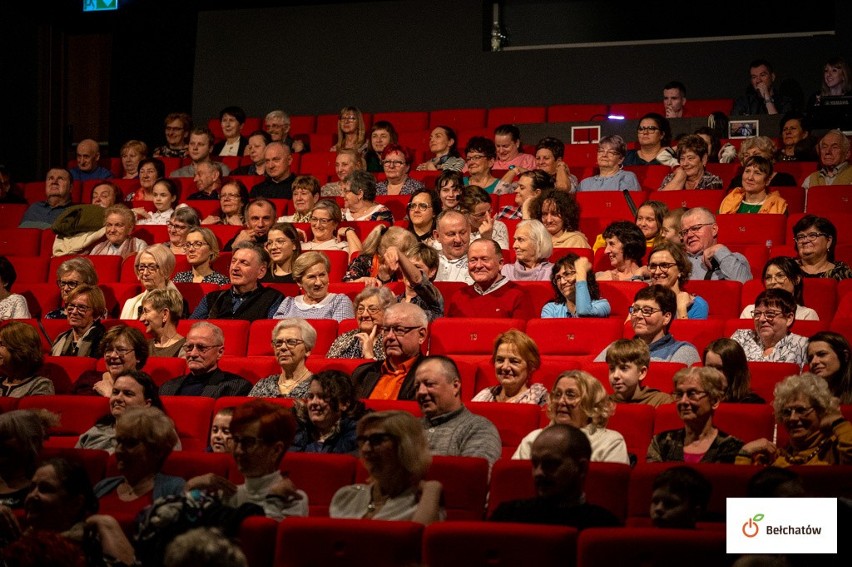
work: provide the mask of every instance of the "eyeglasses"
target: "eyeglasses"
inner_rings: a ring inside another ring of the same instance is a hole
[[[240,195],[238,194],[230,194],[220,193],[220,200],[240,199]]]
[[[399,167],[404,166],[406,162],[405,161],[397,160],[385,160],[381,163],[385,166],[390,167]]]
[[[679,233],[682,238],[684,238],[691,234],[694,234],[704,227],[709,226],[715,223],[700,223],[683,229]]]
[[[159,266],[156,264],[138,264],[136,267],[137,272],[155,272],[159,270]]]
[[[304,343],[304,341],[299,339],[288,339],[284,340],[278,339],[280,340],[273,340],[272,344],[275,349],[280,349],[285,346],[289,349],[293,349]]]
[[[123,357],[135,350],[131,348],[125,348],[112,346],[114,347],[105,348],[104,353],[106,355],[111,353],[115,353],[122,357]]]
[[[634,305],[629,307],[629,311],[630,315],[649,317],[658,312],[662,312],[662,309],[645,306],[641,307]]]
[[[269,248],[273,246],[282,247],[286,246],[286,245],[292,243],[289,240],[281,238],[281,239],[268,240],[265,247]]]
[[[184,224],[176,224],[168,221],[167,225],[167,229],[173,231],[183,231],[188,230],[189,226]]]
[[[368,311],[371,315],[375,315],[383,311],[381,307],[377,306],[369,306],[359,305],[356,309],[356,314],[362,314]]]
[[[208,345],[198,344],[191,344],[185,343],[184,348],[185,352],[189,353],[193,351],[193,349],[198,351],[200,355],[203,354],[214,348],[221,347],[221,344]]]
[[[780,311],[762,311],[752,310],[752,317],[754,320],[758,320],[761,318],[765,318],[766,321],[771,323],[774,319],[784,314]]]
[[[66,289],[68,288],[73,289],[79,286],[81,282],[74,280],[57,280],[56,283],[59,288]]]
[[[780,412],[781,416],[785,419],[790,419],[796,415],[800,417],[805,417],[815,410],[813,407],[806,408],[800,407],[791,407],[789,408],[782,408]]]
[[[185,250],[193,249],[198,250],[207,245],[207,243],[203,241],[195,241],[193,242],[185,242],[182,246]]]
[[[708,395],[706,391],[698,390],[694,389],[690,389],[685,391],[676,390],[671,393],[672,396],[676,402],[681,400],[685,396],[691,401],[698,401]]]
[[[418,210],[423,211],[427,210],[432,207],[432,205],[428,203],[424,203],[420,202],[422,203],[411,203],[408,205],[408,209],[411,210]]]
[[[312,223],[323,225],[323,226],[333,222],[333,219],[327,218],[319,218],[311,216],[309,220]]]
[[[468,162],[484,159],[487,157],[484,155],[477,155],[473,154],[475,155],[468,155],[465,157],[465,161]]]
[[[612,157],[620,155],[618,151],[607,149],[598,149],[597,152],[598,155],[603,155]]]
[[[353,115],[344,115],[346,116],[341,116],[340,119],[342,121],[357,121],[357,116]]]
[[[818,232],[812,232],[808,233],[802,233],[798,234],[794,237],[794,241],[798,243],[803,242],[810,242],[815,240],[820,237],[827,237],[828,235],[824,233]]]
[[[394,439],[394,437],[388,433],[376,433],[369,435],[361,435],[356,437],[356,442],[359,447],[369,444],[371,447],[375,447],[387,441]]]
[[[670,269],[678,264],[675,263],[661,262],[659,263],[649,263],[648,266],[649,271],[652,272],[659,270],[666,272],[670,270]]]
[[[65,307],[66,312],[71,313],[73,312],[86,313],[94,308],[86,305],[74,304],[70,304]]]
[[[398,326],[381,326],[380,329],[385,335],[389,335],[392,331],[397,337],[401,337],[405,335],[414,330],[423,328],[420,326]]]
[[[254,449],[261,441],[259,438],[251,436],[247,436],[231,435],[231,441],[234,447],[240,446],[244,451],[250,451]]]
[[[573,402],[581,399],[581,396],[578,392],[570,391],[555,391],[551,393],[551,398],[558,401],[565,397],[569,402]]]
[[[782,284],[790,278],[785,274],[782,273],[774,275],[768,275],[764,277],[765,284],[776,283]]]
[[[644,132],[653,132],[658,131],[661,129],[659,127],[653,126],[638,126],[637,131],[641,133]]]
[[[557,282],[568,281],[576,279],[576,271],[566,272],[568,271],[555,275],[555,279]]]

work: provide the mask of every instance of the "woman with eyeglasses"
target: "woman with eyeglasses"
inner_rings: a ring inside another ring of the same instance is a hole
[[[55,393],[54,385],[51,379],[39,375],[43,362],[43,355],[40,336],[38,332],[33,326],[17,321],[11,321],[0,328],[0,397],[15,398],[36,395],[51,395]]]
[[[345,178],[345,186],[343,195],[345,204],[343,216],[346,221],[384,221],[392,224],[394,220],[391,212],[386,206],[376,203],[377,186],[374,175],[365,171],[354,171]]]
[[[316,203],[311,212],[310,220],[312,239],[301,244],[302,251],[323,250],[341,250],[346,251],[351,259],[354,253],[361,251],[362,244],[354,228],[350,226],[339,228],[343,218],[341,209],[332,199],[322,199]]]
[[[161,160],[154,157],[141,160],[138,165],[138,174],[139,188],[134,191],[130,191],[124,200],[129,203],[135,201],[153,201],[153,188],[156,181],[165,177],[165,163]]]
[[[803,305],[803,274],[801,269],[794,259],[784,256],[779,256],[769,259],[763,267],[762,278],[765,289],[783,289],[794,295],[796,303],[795,320],[819,320],[819,316],[814,310]],[[742,309],[740,319],[750,319],[755,306],[751,304]]]
[[[829,219],[810,214],[804,216],[793,226],[792,233],[798,255],[797,262],[801,268],[804,277],[829,278],[840,280],[852,278],[852,268],[842,261],[835,259],[835,252],[837,245],[837,229]]]
[[[414,234],[418,241],[431,245],[433,241],[433,234],[436,227],[436,221],[437,217],[443,209],[441,201],[436,191],[428,189],[421,189],[413,194],[407,206],[408,213],[407,217],[408,223],[408,230]]]
[[[724,393],[722,401],[728,403],[747,403],[764,404],[765,400],[750,389],[750,371],[745,353],[741,345],[732,339],[723,337],[713,341],[705,347],[703,355],[703,366],[719,370],[724,378]]]
[[[293,274],[293,265],[301,253],[301,244],[297,230],[292,224],[283,222],[276,222],[269,230],[265,247],[270,257],[270,263],[264,276],[261,280],[262,283],[296,283]]]
[[[418,242],[412,233],[404,228],[395,226],[390,227],[376,226],[365,239],[363,249],[357,258],[350,263],[346,272],[342,279],[345,282],[359,282],[369,286],[377,286],[396,281],[398,277],[398,266],[388,264],[386,254],[389,248],[394,248],[406,256],[413,254]]]
[[[780,447],[768,439],[762,438],[745,444],[736,458],[736,464],[754,464],[784,467],[795,465],[852,465],[852,426],[841,413],[838,399],[833,396],[826,381],[812,372],[787,377],[775,387],[773,405],[776,422],[782,425],[786,431],[789,440],[786,447]]]
[[[382,341],[382,334],[380,330],[383,324],[385,309],[396,302],[396,298],[388,287],[367,287],[354,298],[355,314],[358,327],[337,337],[328,350],[325,358],[364,358],[376,360],[384,360],[385,356]]]
[[[230,283],[229,278],[220,273],[213,270],[212,263],[219,256],[219,248],[218,241],[214,233],[209,228],[201,227],[196,227],[188,230],[184,244],[185,254],[191,270],[176,273],[171,280],[176,283],[212,283],[222,285]]]
[[[219,192],[220,211],[221,215],[209,215],[200,222],[201,225],[218,224],[245,227],[244,216],[245,207],[249,202],[250,198],[248,189],[242,181],[235,179],[224,183]]]
[[[708,159],[709,147],[702,137],[697,135],[687,135],[680,140],[677,147],[679,166],[666,176],[661,183],[659,190],[666,191],[672,190],[723,189],[723,183],[720,177],[705,170]]]
[[[626,154],[626,143],[620,135],[602,137],[598,146],[597,157],[598,174],[582,179],[577,189],[578,192],[616,190],[640,191],[640,185],[638,179],[634,173],[623,169],[622,165]]]
[[[106,316],[106,303],[103,293],[97,286],[79,285],[68,294],[65,304],[65,309],[70,329],[61,334],[54,339],[51,351],[51,356],[78,356],[96,358],[101,357],[100,343],[106,331],[100,320]]]
[[[480,136],[474,136],[468,142],[465,149],[465,157],[467,177],[464,178],[464,184],[480,187],[489,193],[494,193],[500,181],[491,174],[497,158],[496,144],[490,139]]]
[[[330,505],[329,516],[333,518],[345,518],[412,521],[427,525],[433,522],[445,519],[446,515],[441,502],[441,484],[437,481],[423,480],[432,460],[425,431],[419,420],[406,411],[384,411],[366,414],[358,421],[356,442],[361,462],[367,471],[369,482],[342,487],[335,494]]]
[[[707,319],[709,315],[709,304],[701,297],[683,290],[682,288],[689,280],[692,270],[692,266],[681,245],[665,241],[656,245],[650,254],[647,268],[652,284],[657,284],[667,287],[673,291],[677,298],[677,319]]]
[[[357,399],[355,389],[349,375],[337,370],[326,370],[312,376],[306,398],[296,401],[294,408],[298,429],[289,451],[302,452],[357,455],[356,428],[358,420],[368,411],[361,401]]]
[[[190,229],[201,225],[198,213],[194,208],[187,206],[178,206],[173,213],[167,224],[167,230],[169,238],[169,242],[164,243],[164,246],[170,250],[174,256],[185,254],[184,244],[187,233]]]
[[[754,321],[754,329],[737,329],[731,337],[742,346],[749,361],[782,362],[793,362],[802,367],[806,360],[807,338],[791,332],[794,321],[796,305],[793,295],[784,289],[774,288],[765,290],[757,296],[752,314]]]
[[[413,158],[412,149],[395,144],[389,144],[382,152],[382,164],[386,179],[376,184],[376,195],[410,195],[420,189],[426,188],[421,182],[408,176]]]
[[[337,152],[335,159],[335,173],[337,177],[337,181],[332,181],[321,186],[321,197],[328,197],[343,196],[344,179],[356,170],[361,171],[367,170],[364,157],[361,153],[355,150],[345,149]],[[380,159],[377,154],[376,159],[377,166],[375,171],[381,171]]]
[[[743,441],[718,429],[713,422],[713,416],[724,396],[724,376],[715,368],[693,367],[679,370],[673,377],[674,389],[672,393],[678,414],[685,426],[681,429],[664,431],[654,436],[649,446],[646,457],[646,462],[683,462],[688,464],[703,463],[723,463],[732,464],[743,446]]]
[[[591,264],[587,258],[579,256],[572,252],[559,259],[554,265],[552,271],[551,282],[555,295],[554,299],[543,306],[540,318],[593,317],[608,317],[611,311],[610,305],[607,299],[600,297],[600,293]]]
[[[362,154],[366,151],[367,147],[365,125],[362,113],[357,107],[351,106],[346,106],[340,111],[339,115],[337,137],[336,143],[329,150],[335,152],[344,149],[352,149],[357,151]]]
[[[516,329],[511,329],[499,335],[495,340],[491,359],[498,384],[484,389],[477,393],[471,401],[478,402],[493,402],[546,405],[548,395],[546,387],[539,382],[532,382],[533,375],[542,363],[537,345],[528,335]]]
[[[75,257],[62,262],[57,269],[56,274],[56,283],[59,289],[62,306],[49,312],[43,316],[46,319],[64,319],[68,316],[65,311],[64,306],[70,293],[80,285],[98,286],[98,276],[93,264],[88,258],[82,257]]]
[[[294,317],[309,319],[322,319],[329,318],[339,321],[354,318],[354,309],[351,301],[347,295],[340,293],[329,293],[329,278],[330,262],[327,256],[320,252],[311,251],[303,253],[296,259],[293,271],[293,276],[303,293],[295,297],[285,297],[273,317],[275,319],[281,319]]]
[[[184,300],[176,290],[170,289],[158,289],[150,291],[142,303],[142,309],[139,319],[153,337],[148,342],[149,354],[153,357],[185,357],[185,352],[184,346],[186,339],[177,332],[177,324],[185,313]]]
[[[284,397],[298,399],[302,399],[307,396],[311,378],[313,374],[306,366],[306,360],[316,343],[317,332],[308,322],[301,318],[285,318],[276,324],[272,333],[272,345],[274,354],[281,369],[280,373],[271,375],[258,381],[250,391],[248,396],[257,397]]]
[[[175,285],[170,280],[176,264],[176,260],[170,248],[162,244],[155,244],[146,248],[135,257],[134,266],[137,277],[145,291],[129,299],[124,303],[120,315],[120,319],[138,319],[141,312],[141,305],[147,293],[155,289],[172,289],[178,291]]]
[[[571,425],[580,429],[588,436],[592,448],[591,461],[631,464],[625,441],[621,433],[606,428],[609,419],[616,410],[615,404],[608,396],[601,382],[589,373],[578,370],[564,371],[558,376],[548,396],[546,411],[552,425],[556,424]],[[531,459],[532,444],[544,429],[533,431],[522,439],[511,459]]]
[[[827,382],[832,395],[838,398],[841,404],[852,404],[852,347],[846,337],[836,332],[820,331],[810,337],[808,341],[807,354],[810,372],[819,376]]]
[[[104,335],[99,348],[103,355],[106,370],[102,372],[94,370],[83,372],[73,384],[72,393],[78,395],[96,395],[107,397],[111,395],[115,381],[122,373],[132,370],[141,370],[147,361],[149,354],[148,343],[143,333],[135,327],[120,324],[109,329]]]
[[[661,165],[676,166],[678,162],[673,150],[669,146],[671,139],[671,127],[668,119],[657,113],[648,113],[641,118],[637,129],[638,148],[627,151],[622,165],[626,166],[643,165]]]

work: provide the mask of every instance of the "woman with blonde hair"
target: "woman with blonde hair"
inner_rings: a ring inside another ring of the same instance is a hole
[[[162,244],[156,244],[147,247],[136,255],[134,265],[136,275],[144,289],[142,293],[127,300],[123,306],[120,315],[120,319],[138,319],[141,312],[141,305],[147,293],[155,289],[164,289],[169,288],[178,291],[170,279],[175,269],[176,259],[170,248]]]
[[[151,290],[142,302],[142,310],[139,319],[153,337],[148,342],[149,355],[155,357],[183,357],[185,353],[184,349],[185,337],[179,334],[177,330],[177,324],[184,314],[184,301],[179,292],[173,288]]]
[[[20,398],[31,395],[51,395],[55,394],[53,382],[48,378],[37,375],[43,363],[43,356],[40,338],[35,328],[27,324],[16,321],[12,321],[0,328],[0,397]]]
[[[401,227],[394,226],[390,227],[382,226],[376,226],[365,239],[361,254],[350,263],[346,273],[342,278],[344,282],[360,282],[366,285],[380,285],[395,281],[397,277],[397,267],[388,264],[385,257],[386,253],[391,247],[408,256],[412,255],[419,241],[413,233]]]
[[[334,152],[346,149],[352,149],[357,151],[363,155],[367,148],[366,135],[366,130],[362,113],[357,107],[351,106],[347,106],[340,110],[338,123],[337,138],[336,144],[329,149]]]
[[[581,429],[588,437],[592,448],[591,462],[611,462],[631,464],[623,436],[616,431],[605,428],[608,421],[615,411],[616,405],[608,396],[602,384],[591,374],[579,370],[565,371],[558,376],[550,393],[547,406],[547,412],[552,424],[572,425]],[[525,437],[512,457],[514,459],[530,459],[533,442],[544,429],[537,429]]]
[[[472,401],[481,402],[529,403],[544,406],[547,401],[547,388],[539,382],[531,383],[533,374],[541,365],[541,359],[537,345],[528,335],[516,329],[512,329],[501,334],[495,340],[491,359],[499,385],[486,388],[479,392]]]
[[[354,171],[362,171],[366,170],[366,165],[364,155],[359,151],[352,149],[342,149],[337,151],[337,155],[335,159],[335,173],[338,180],[324,184],[321,188],[321,196],[326,197],[343,196],[344,179],[350,175]]]
[[[129,140],[121,147],[120,156],[124,173],[123,179],[133,179],[138,177],[138,170],[140,161],[148,157],[148,147],[144,142],[137,140]]]
[[[172,279],[173,282],[211,283],[223,285],[230,283],[229,278],[222,274],[213,270],[212,264],[219,255],[218,239],[211,229],[204,227],[193,227],[187,233],[184,244],[186,258],[192,270],[176,273]]]
[[[320,252],[311,251],[301,254],[294,263],[293,276],[303,293],[295,297],[285,297],[272,318],[276,319],[293,318],[318,319],[334,319],[338,321],[354,318],[354,311],[352,303],[347,295],[340,293],[329,293],[329,278],[330,262],[327,256]]]

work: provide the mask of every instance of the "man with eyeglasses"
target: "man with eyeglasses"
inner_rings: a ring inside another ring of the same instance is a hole
[[[269,135],[272,141],[282,142],[289,147],[292,153],[310,152],[309,145],[301,140],[292,138],[289,134],[291,125],[290,115],[282,110],[273,110],[266,115],[264,122],[264,129]]]
[[[190,318],[195,319],[239,319],[251,321],[272,318],[284,296],[277,290],[263,286],[260,281],[266,273],[270,260],[269,254],[264,248],[248,242],[244,242],[237,245],[232,256],[229,275],[231,284],[229,289],[213,291],[203,297]]]
[[[271,142],[264,150],[265,169],[266,179],[252,187],[250,194],[251,198],[263,197],[270,199],[292,199],[292,184],[296,177],[291,171],[292,157],[290,148],[281,142]]]
[[[199,396],[217,398],[224,396],[247,396],[252,388],[252,383],[235,374],[224,371],[218,367],[218,362],[224,353],[224,334],[219,327],[206,321],[202,321],[193,324],[187,333],[184,348],[188,374],[167,381],[160,388],[159,395]]]
[[[484,417],[473,413],[461,401],[461,377],[456,363],[449,357],[434,355],[425,357],[415,372],[416,388],[416,399],[423,414],[422,422],[428,439],[430,450],[433,455],[465,456],[486,458],[491,466],[502,455],[502,445],[499,433],[493,423]]]
[[[214,162],[210,161],[197,164],[194,177],[194,181],[197,191],[188,196],[186,200],[219,200],[219,190],[222,184],[222,164],[218,162]]]
[[[423,358],[421,347],[426,340],[428,317],[419,306],[409,303],[400,303],[389,306],[386,310],[383,323],[380,329],[386,360],[365,363],[357,367],[352,374],[352,380],[356,387],[359,398],[405,400],[414,400],[416,394],[415,373]]]
[[[806,190],[813,186],[836,185],[843,185],[852,184],[852,168],[849,163],[850,151],[850,140],[840,129],[833,129],[826,133],[819,141],[817,148],[819,162],[817,170],[806,177],[801,186]]]
[[[277,217],[277,209],[274,203],[265,198],[257,198],[248,205],[245,210],[245,228],[239,232],[224,245],[223,251],[233,251],[238,244],[247,243],[262,247],[265,247],[268,240],[268,234]]]
[[[192,160],[191,164],[180,168],[172,172],[169,177],[173,178],[186,177],[195,177],[198,164],[212,161],[211,155],[215,139],[213,133],[207,128],[196,128],[191,133],[189,137],[189,144],[187,152],[188,157]],[[226,176],[231,173],[229,167],[220,162],[221,175]]]
[[[688,257],[692,265],[691,280],[729,280],[743,283],[752,279],[751,267],[743,254],[733,252],[723,245],[718,243],[718,227],[713,213],[704,207],[696,207],[688,210],[682,217],[680,234]]]

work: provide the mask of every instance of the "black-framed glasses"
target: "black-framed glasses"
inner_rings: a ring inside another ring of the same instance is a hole
[[[815,240],[820,237],[825,237],[829,236],[825,233],[819,232],[811,232],[807,233],[801,233],[794,236],[794,241],[799,242],[811,242]]]
[[[464,158],[466,162],[477,161],[483,159],[487,158],[486,157],[485,155],[479,155],[473,154],[475,155],[468,155]]]
[[[208,345],[198,344],[194,344],[184,343],[184,349],[186,353],[189,353],[196,349],[200,354],[203,354],[214,348],[221,347],[221,344]]]
[[[679,401],[685,396],[691,401],[698,401],[702,399],[708,395],[706,391],[694,389],[690,389],[684,391],[676,390],[671,393],[672,397],[674,398],[675,402]]]
[[[281,340],[283,339],[273,340],[272,344],[275,349],[279,349],[285,346],[289,349],[295,348],[302,344],[304,344],[304,340],[296,339],[290,338],[292,339]]]
[[[360,435],[356,437],[356,442],[358,447],[362,447],[366,444],[368,444],[372,447],[378,446],[387,441],[394,439],[394,436],[388,433],[374,433],[370,435]]]
[[[107,355],[111,353],[115,353],[122,357],[124,357],[135,350],[132,348],[128,348],[118,347],[112,346],[104,350],[104,355]]]
[[[167,229],[171,231],[176,231],[181,232],[189,229],[189,226],[184,224],[177,224],[172,222],[168,222],[167,225]]]
[[[658,131],[661,129],[659,127],[655,126],[639,126],[637,129],[638,132],[653,132]]]
[[[193,242],[187,242],[183,243],[182,247],[186,250],[192,249],[199,250],[203,247],[207,245],[207,243],[203,241],[195,241]]]
[[[138,264],[136,267],[137,272],[155,272],[159,270],[159,266],[156,264]]]
[[[358,314],[362,314],[366,312],[370,313],[372,315],[376,315],[382,312],[384,310],[380,306],[370,305],[372,306],[359,305],[355,311]]]
[[[764,281],[766,284],[775,283],[782,284],[789,279],[787,275],[783,273],[779,273],[774,275],[767,275],[764,277]]]
[[[57,286],[62,289],[74,289],[79,286],[81,282],[74,280],[60,280],[62,279],[56,281]]]
[[[404,326],[396,325],[394,326],[381,326],[380,329],[385,335],[389,335],[392,331],[397,337],[401,337],[405,335],[414,330],[423,328],[420,326]]]
[[[697,233],[702,227],[710,226],[715,223],[701,223],[689,227],[682,230],[679,233],[682,238],[684,238],[691,234]]]
[[[332,220],[334,219],[326,218],[319,218],[312,216],[309,218],[309,222],[319,224],[324,226],[334,221]]]
[[[649,317],[658,312],[662,312],[662,309],[658,308],[654,308],[647,306],[642,307],[634,305],[629,307],[629,311],[630,315]]]
[[[800,417],[805,417],[815,410],[813,407],[792,407],[788,408],[782,408],[780,411],[781,416],[785,419],[791,419],[794,415],[798,415]]]
[[[659,263],[649,263],[648,266],[649,271],[653,272],[657,270],[661,270],[667,272],[678,264],[674,263],[666,262],[661,262]]]
[[[576,271],[568,271],[557,274],[555,277],[556,282],[570,281],[576,279]]]

